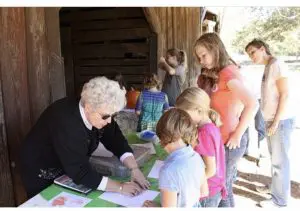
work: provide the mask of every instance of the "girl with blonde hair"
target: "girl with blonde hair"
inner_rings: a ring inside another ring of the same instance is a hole
[[[220,131],[218,127],[221,125],[220,117],[217,112],[210,108],[210,99],[206,92],[201,89],[196,87],[192,87],[185,90],[183,92],[177,99],[175,106],[186,111],[191,117],[194,122],[198,127],[198,142],[194,146],[194,150],[199,153],[202,157],[204,161],[206,167],[205,171],[208,184],[209,192],[208,197],[199,199],[202,207],[218,207],[220,202],[223,197],[224,199],[226,195],[225,180],[225,152],[223,143],[222,143]]]

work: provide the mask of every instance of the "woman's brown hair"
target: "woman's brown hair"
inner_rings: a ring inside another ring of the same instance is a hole
[[[252,46],[258,49],[262,47],[264,47],[267,54],[271,56],[272,56],[270,49],[268,44],[263,41],[259,39],[254,39],[246,45],[245,49],[246,53],[248,49],[251,45]]]
[[[199,61],[198,57],[196,54],[196,50],[198,46],[202,46],[206,48],[212,55],[214,59],[215,63],[214,68],[210,69],[204,68],[202,68],[200,77],[201,77],[198,81],[202,82],[201,83],[199,87],[199,83],[198,82],[198,87],[205,89],[209,94],[211,91],[217,83],[218,81],[218,75],[221,70],[227,66],[232,64],[237,65],[235,61],[231,58],[226,50],[225,46],[219,36],[215,33],[205,33],[195,42],[194,49],[194,53],[198,61]]]
[[[156,132],[160,140],[160,143],[162,147],[164,147],[169,144],[173,142],[175,142],[181,139],[187,144],[195,145],[195,142],[197,142],[197,129],[191,118],[188,113],[183,110],[176,108],[172,108],[163,114],[159,120],[156,127]]]

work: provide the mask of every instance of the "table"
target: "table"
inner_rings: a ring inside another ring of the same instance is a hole
[[[52,184],[41,192],[42,193],[39,193],[42,197],[48,201],[62,192],[72,193],[73,194],[91,199],[93,200],[84,207],[120,207],[122,206],[100,199],[99,196],[104,192],[96,190],[98,191],[93,191],[86,195],[65,188],[57,185],[56,184]],[[156,154],[155,155],[151,155],[150,159],[141,167],[141,170],[144,174],[146,178],[147,176],[151,170],[156,160],[163,160],[166,158],[167,154],[159,145],[155,145]],[[126,136],[126,137],[130,145],[131,144],[138,144],[145,143],[145,142],[139,139],[136,135],[136,133],[131,133]],[[154,190],[158,191],[158,180],[156,179],[151,178],[147,178],[148,180],[151,184],[150,190]],[[126,181],[130,180],[130,177],[126,178],[110,177],[112,179],[120,181]],[[160,203],[160,195],[159,195],[153,200],[159,203]]]

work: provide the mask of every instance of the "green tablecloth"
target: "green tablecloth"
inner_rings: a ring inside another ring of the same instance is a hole
[[[66,192],[85,197],[86,197],[93,200],[84,207],[120,207],[119,205],[100,199],[99,196],[104,192],[98,191],[93,191],[86,195],[78,193],[73,191],[54,184],[53,184],[47,188],[40,193],[40,195],[48,201],[62,192]],[[167,155],[165,151],[159,146],[155,146],[156,154],[157,155],[152,155],[149,160],[145,163],[141,169],[145,176],[146,177],[150,171],[156,160],[163,160],[165,159]],[[135,133],[131,133],[126,136],[130,145],[131,144],[145,143],[138,138]],[[158,190],[158,181],[157,179],[147,178],[148,180],[151,184],[150,190]],[[109,178],[114,179],[120,181],[127,181],[131,179],[129,178],[125,178],[111,177]],[[159,202],[160,202],[160,195],[158,195],[155,199],[154,201]]]

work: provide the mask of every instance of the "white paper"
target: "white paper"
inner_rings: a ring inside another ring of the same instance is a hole
[[[151,155],[156,154],[155,147],[154,149],[153,143],[149,142],[150,143],[142,144],[134,144],[132,145],[139,146],[146,147],[150,149],[150,153]]]
[[[142,207],[143,203],[147,200],[153,200],[158,196],[159,192],[151,190],[147,190],[136,196],[126,196],[119,193],[106,192],[99,196],[99,198],[116,204],[127,207]]]
[[[20,207],[50,207],[50,206],[47,200],[43,198],[40,194],[37,194],[37,195],[33,197],[24,203],[19,206]]]
[[[70,193],[62,192],[49,201],[49,205],[55,207],[83,207],[91,201],[91,199],[83,197],[76,195]]]
[[[153,178],[158,179],[159,177],[159,173],[161,168],[164,164],[164,162],[160,160],[156,160],[151,170],[148,175],[149,178]]]

